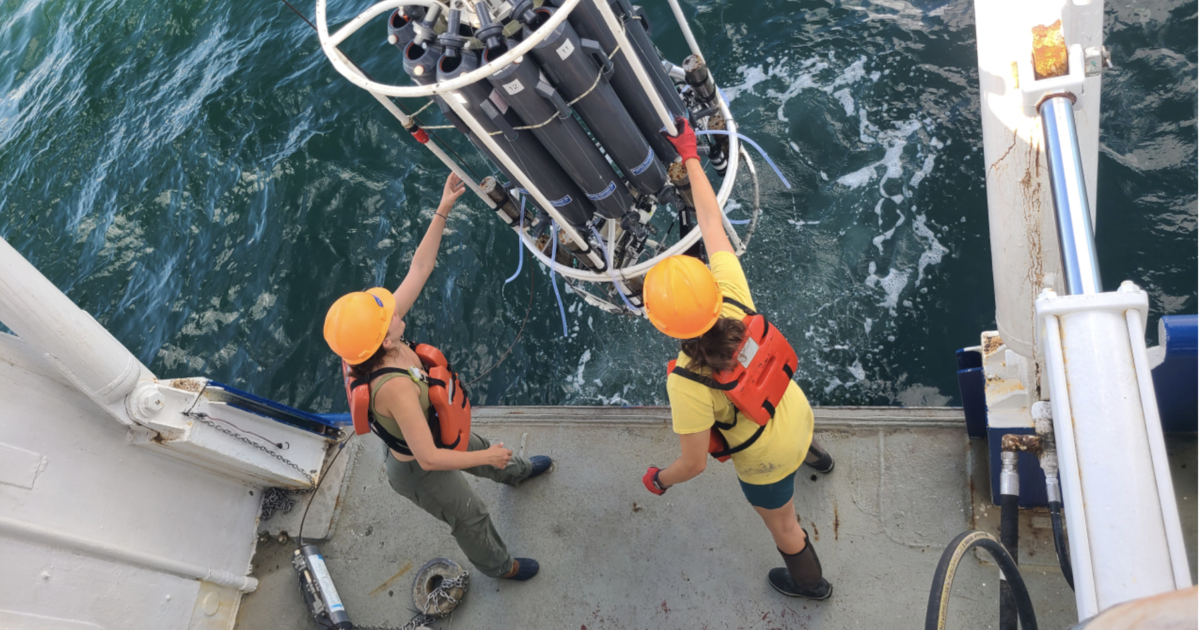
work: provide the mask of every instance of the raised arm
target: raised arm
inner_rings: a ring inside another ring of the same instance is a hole
[[[435,266],[442,235],[446,222],[455,202],[465,191],[465,185],[456,174],[451,173],[447,178],[439,205],[426,233],[413,256],[409,269],[402,283],[394,293],[396,303],[395,312],[403,319],[419,295]]]
[[[684,163],[688,176],[697,215],[697,222],[702,235],[706,251],[710,254],[720,251],[735,252],[724,229],[723,217],[714,191],[699,160],[696,147],[696,137],[685,117],[681,117],[675,120],[680,135],[666,137],[675,147]]]

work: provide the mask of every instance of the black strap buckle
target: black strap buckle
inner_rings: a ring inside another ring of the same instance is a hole
[[[715,458],[725,457],[742,451],[748,448],[756,442],[765,430],[765,425],[760,425],[755,433],[745,441],[736,446],[727,448],[721,452],[710,454]]]

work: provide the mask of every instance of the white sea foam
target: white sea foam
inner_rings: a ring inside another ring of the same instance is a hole
[[[721,88],[722,92],[731,104],[737,97],[746,92],[753,93],[755,86],[769,78],[761,65],[752,67],[745,65],[741,65],[736,70],[743,78],[742,82],[738,84],[727,86]]]
[[[883,184],[888,180],[903,176],[903,153],[909,142],[909,138],[921,128],[921,123],[909,119],[897,124],[895,129],[880,133],[878,128],[866,121],[864,109],[861,114],[860,134],[872,129],[877,135],[863,140],[881,144],[885,147],[885,153],[882,159],[838,178],[837,182],[852,189],[864,186],[876,177],[879,166],[884,166],[884,175],[879,185],[881,195],[886,195],[883,190]]]
[[[903,214],[900,214],[896,224],[889,230],[875,237],[872,241],[879,250],[880,254],[884,254],[883,246],[883,242],[892,238],[897,228],[905,222],[906,218]]]
[[[568,386],[578,392],[582,392],[585,383],[583,374],[587,364],[591,357],[591,349],[586,349],[581,356],[579,362],[576,373],[573,377],[569,377],[565,380]]]
[[[910,272],[906,270],[901,270],[894,268],[889,268],[887,275],[882,277],[875,275],[876,268],[875,263],[871,261],[869,274],[865,281],[866,285],[873,288],[877,287],[882,289],[884,293],[884,299],[878,305],[887,308],[892,316],[896,315],[896,307],[899,302],[900,295],[908,283]]]
[[[819,87],[814,76],[829,65],[823,62],[819,62],[812,65],[811,71],[798,73],[786,90],[782,93],[772,89],[767,90],[767,95],[779,99],[780,104],[777,111],[777,119],[783,122],[788,122],[788,118],[783,114],[788,101],[806,89]],[[773,67],[772,75],[775,69]]]
[[[775,105],[777,120],[788,122],[788,108],[791,98],[827,99],[827,114],[850,126],[851,134],[856,122],[861,150],[850,156],[852,171],[839,173],[815,170],[821,181],[837,183],[839,195],[863,211],[873,210],[880,228],[863,255],[868,258],[868,272],[863,280],[866,291],[875,296],[878,311],[861,313],[862,333],[882,344],[895,339],[897,315],[922,307],[921,294],[926,273],[943,261],[949,250],[936,239],[941,227],[930,223],[923,210],[913,204],[918,189],[932,177],[945,142],[935,136],[936,123],[920,111],[866,100],[874,83],[891,75],[877,62],[863,55],[848,63],[831,51],[818,57],[767,59],[763,65],[738,67],[741,82],[724,90],[731,99],[753,93],[767,109]],[[867,356],[884,348],[866,346],[846,334],[844,317],[828,320],[813,313],[804,337],[835,353],[838,357],[806,356],[804,360],[824,374],[825,382],[817,388],[828,394],[841,387],[858,388],[867,380]],[[786,221],[800,231],[817,222],[793,218]],[[784,140],[803,159],[803,150],[796,142]],[[908,247],[915,242],[921,252],[915,261]],[[835,226],[836,233],[846,237],[851,226]],[[888,244],[905,242],[904,249]]]
[[[832,84],[821,88],[827,93],[831,93],[838,87],[855,83],[867,76],[864,67],[867,57],[863,56],[842,71],[842,74],[835,79]],[[854,111],[850,110],[847,114],[852,115]]]
[[[928,155],[919,171],[913,175],[909,182],[909,187],[916,188],[932,170],[935,162],[935,155]]]
[[[920,286],[926,267],[940,263],[945,254],[949,253],[948,249],[939,242],[934,233],[926,224],[926,214],[916,214],[913,220],[913,231],[916,236],[924,240],[928,248],[922,253],[918,262],[918,275],[915,286]]]
[[[631,404],[619,394],[615,394],[611,397],[607,397],[601,394],[597,394],[596,397],[604,406],[627,406]]]
[[[853,116],[855,109],[855,102],[848,87],[831,94],[838,99],[842,105],[845,111],[847,116]]]
[[[861,381],[865,380],[865,371],[861,364],[860,360],[856,359],[854,363],[850,366],[847,369],[857,381]]]
[[[851,173],[842,176],[837,179],[837,183],[852,189],[859,188],[871,182],[876,176],[876,168],[879,164],[871,164]]]

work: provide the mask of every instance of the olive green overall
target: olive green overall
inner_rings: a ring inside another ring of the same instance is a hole
[[[386,473],[393,490],[451,527],[451,533],[470,562],[482,573],[495,578],[512,569],[513,559],[494,526],[486,505],[464,477],[463,472],[515,487],[527,478],[532,471],[531,461],[514,454],[507,467],[501,470],[489,465],[450,471],[424,471],[416,461],[400,462],[385,447]],[[387,381],[405,374],[387,374],[371,385],[371,410],[377,422],[391,434],[403,440],[402,434],[395,420],[379,413],[374,406],[376,392]],[[428,419],[432,409],[428,395],[428,383],[414,378],[420,392],[420,404]],[[472,432],[469,442],[468,451],[486,450],[492,444],[486,439]]]

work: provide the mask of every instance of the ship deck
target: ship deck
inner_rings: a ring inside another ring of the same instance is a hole
[[[959,408],[817,408],[817,437],[838,462],[828,477],[801,468],[794,503],[834,588],[832,598],[821,603],[783,597],[768,586],[765,572],[782,564],[765,527],[743,498],[731,466],[712,463],[701,476],[657,498],[646,492],[639,480],[647,465],[669,463],[679,451],[666,408],[552,408],[506,407],[476,409],[476,431],[528,455],[547,454],[556,460],[556,470],[517,489],[470,478],[490,508],[497,527],[514,555],[535,557],[542,573],[526,584],[491,579],[474,572],[443,524],[391,491],[383,474],[383,448],[377,439],[355,438],[330,480],[340,477],[339,490],[322,489],[305,528],[315,534],[349,615],[356,625],[399,627],[412,617],[411,583],[416,569],[434,557],[448,557],[473,571],[467,598],[439,628],[724,629],[922,627],[934,567],[947,542],[970,527],[998,532],[999,510],[991,505],[984,440],[968,440]],[[244,598],[236,626],[241,630],[318,627],[306,613],[289,560],[296,543],[272,537],[259,543],[252,567],[260,588]],[[1042,628],[1066,628],[1076,622],[1073,595],[1058,569],[1046,512],[1023,510],[1019,558]],[[977,556],[960,564],[953,591],[949,628],[985,628],[997,626],[997,567]],[[1167,436],[1194,581],[1196,573],[1196,435]],[[270,531],[289,530],[303,506],[263,524]]]

